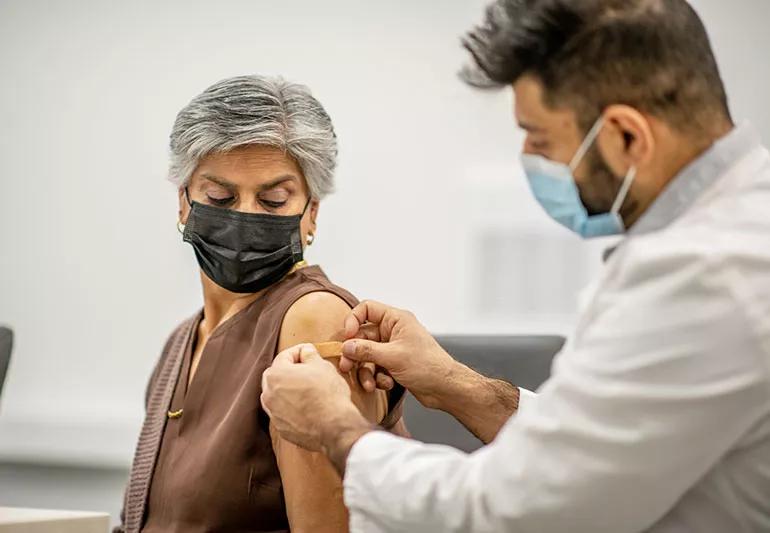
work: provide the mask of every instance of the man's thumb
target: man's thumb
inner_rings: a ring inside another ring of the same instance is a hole
[[[389,347],[387,343],[378,342],[362,339],[354,339],[344,342],[342,350],[343,356],[351,360],[361,362],[370,362],[388,369],[388,364]]]
[[[299,354],[299,359],[301,363],[308,363],[316,359],[322,359],[318,351],[313,344],[307,344],[301,346]]]

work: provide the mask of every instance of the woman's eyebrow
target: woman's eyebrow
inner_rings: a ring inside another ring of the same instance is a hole
[[[283,175],[261,185],[260,185],[259,189],[262,191],[271,189],[285,182],[290,181],[297,181],[297,177],[293,175]]]
[[[214,175],[206,174],[201,174],[201,177],[218,185],[226,189],[231,192],[237,191],[237,186],[231,182],[223,178]]]

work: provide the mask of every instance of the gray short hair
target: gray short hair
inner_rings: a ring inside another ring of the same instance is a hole
[[[320,199],[333,191],[337,151],[336,137],[330,117],[305,86],[289,82],[279,77],[253,75],[229,78],[216,83],[197,96],[178,113],[170,137],[171,156],[169,178],[177,187],[185,186],[202,158],[210,154],[226,152],[246,145],[261,145],[279,148],[295,159],[302,170],[312,197]]]

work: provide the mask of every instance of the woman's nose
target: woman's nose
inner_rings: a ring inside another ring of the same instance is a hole
[[[240,199],[234,207],[235,210],[241,212],[254,214],[259,213],[264,213],[265,209],[261,205],[256,199]]]

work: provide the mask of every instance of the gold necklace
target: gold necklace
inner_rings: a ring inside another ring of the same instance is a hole
[[[287,274],[287,276],[299,270],[308,266],[307,261],[303,260],[302,260],[295,264]]]

